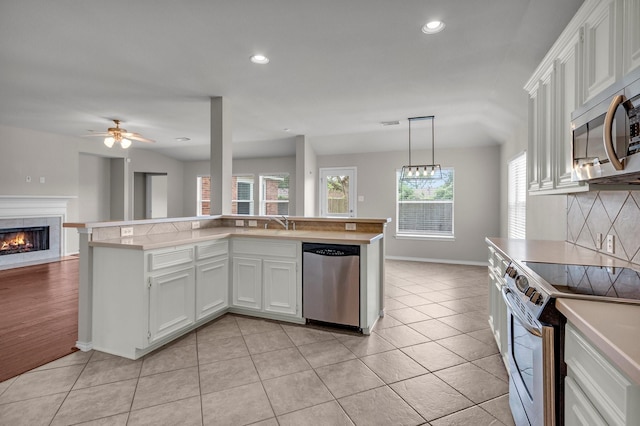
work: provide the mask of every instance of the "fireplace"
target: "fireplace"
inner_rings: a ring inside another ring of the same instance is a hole
[[[49,249],[49,226],[35,226],[33,227],[8,228],[0,229],[0,255],[9,255],[23,253],[27,253]]]

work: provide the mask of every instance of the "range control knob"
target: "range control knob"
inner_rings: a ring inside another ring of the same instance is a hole
[[[508,276],[513,279],[515,279],[517,275],[517,271],[513,266],[509,266],[505,271]]]
[[[542,294],[536,291],[534,291],[532,295],[530,297],[530,301],[534,303],[536,305],[540,305],[542,304],[544,300]]]
[[[515,283],[517,287],[520,291],[524,293],[527,289],[529,287],[528,284],[528,280],[525,276],[521,275],[518,275],[515,279]]]
[[[534,293],[537,293],[535,288],[531,286],[530,286],[526,289],[525,294],[526,296],[531,298]]]

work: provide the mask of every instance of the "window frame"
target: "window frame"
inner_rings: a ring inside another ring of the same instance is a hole
[[[203,184],[202,182],[203,178],[208,178],[210,183],[211,177],[210,175],[198,175],[197,178],[197,194],[196,216],[206,216],[210,215],[211,209],[211,196],[208,200],[202,199],[202,192]],[[205,201],[209,203],[209,214],[204,214],[203,212],[202,205]],[[209,182],[210,193],[211,195],[211,185]]]
[[[455,188],[456,184],[456,178],[455,169],[452,167],[442,167],[442,171],[451,171],[453,174],[453,194],[451,200],[433,200],[415,201],[430,204],[440,204],[444,203],[451,204],[451,232],[446,234],[438,233],[423,233],[404,231],[400,229],[400,205],[401,203],[399,190],[401,183],[400,177],[401,173],[400,169],[396,170],[395,201],[396,214],[395,239],[402,239],[430,240],[437,241],[455,241],[455,196],[456,192]]]
[[[232,187],[232,194],[231,207],[233,212],[233,207],[235,202],[236,208],[236,213],[233,214],[248,216],[253,216],[255,213],[255,201],[254,196],[255,176],[252,174],[233,174],[231,178],[235,179],[233,183],[236,187]],[[238,191],[238,183],[248,183],[250,186],[249,191],[250,197],[248,200],[244,199],[237,199]],[[237,213],[238,207],[238,203],[246,203],[249,202],[249,213]],[[233,196],[234,192],[236,194],[236,198],[234,200]]]
[[[528,181],[527,176],[527,152],[524,151],[514,157],[508,162],[507,173],[507,237],[517,239],[526,239],[526,214]]]
[[[286,172],[279,172],[277,173],[263,173],[259,174],[258,182],[259,186],[259,214],[263,216],[280,216],[283,214],[270,215],[266,214],[266,207],[267,203],[283,204],[287,204],[287,213],[284,215],[290,215],[290,192],[291,188],[290,183],[290,173]],[[264,188],[264,184],[265,178],[269,178],[271,177],[281,177],[284,179],[286,178],[288,182],[287,189],[288,192],[286,200],[282,200],[276,199],[275,200],[267,199]]]

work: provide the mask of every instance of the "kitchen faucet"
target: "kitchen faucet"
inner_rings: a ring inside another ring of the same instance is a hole
[[[290,229],[289,228],[289,218],[286,216],[284,215],[280,216],[284,219],[284,223],[281,219],[273,217],[271,217],[269,218],[268,222],[265,223],[265,229],[269,228],[268,227],[268,223],[272,220],[273,220],[280,224],[286,230]]]

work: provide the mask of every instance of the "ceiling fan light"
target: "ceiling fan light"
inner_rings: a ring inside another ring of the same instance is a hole
[[[130,148],[132,141],[126,138],[122,138],[120,142],[122,148],[125,149]]]
[[[113,147],[114,143],[115,143],[115,139],[112,137],[106,137],[104,140],[104,144],[109,148]]]

